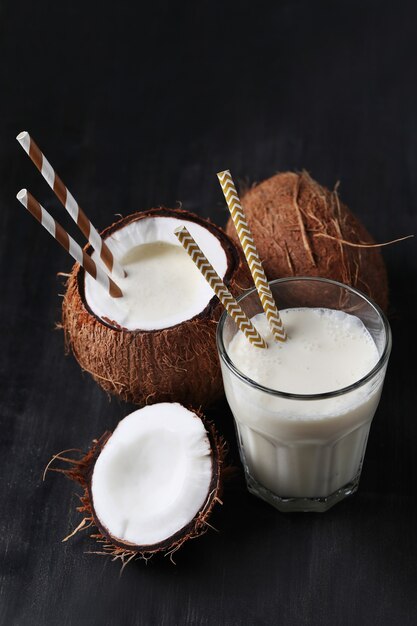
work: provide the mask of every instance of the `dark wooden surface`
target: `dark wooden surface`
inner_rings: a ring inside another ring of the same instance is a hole
[[[283,515],[246,493],[241,479],[227,489],[215,523],[219,531],[189,544],[177,555],[176,566],[162,558],[130,565],[119,580],[119,565],[87,552],[96,548],[86,532],[63,544],[61,540],[78,523],[76,486],[55,473],[42,482],[42,470],[53,453],[68,447],[86,447],[91,439],[117,423],[132,408],[109,398],[80,370],[72,357],[65,358],[62,333],[53,329],[60,316],[62,286],[56,272],[69,270],[72,262],[15,200],[16,191],[27,186],[66,226],[70,223],[54,196],[13,138],[22,129],[31,131],[99,229],[111,223],[113,215],[160,205],[181,205],[225,224],[227,214],[215,173],[227,167],[241,183],[257,181],[280,170],[307,168],[317,180],[329,186],[341,179],[341,195],[380,241],[417,231],[417,151],[416,10],[414,2],[383,2],[364,0],[221,3],[106,3],[17,2],[3,0],[0,5],[0,316],[0,496],[0,624],[7,626],[127,625],[396,624],[417,624],[417,548],[416,293],[417,269],[416,242],[410,241],[384,250],[390,278],[394,346],[383,398],[373,425],[359,493],[327,513]],[[209,412],[235,448],[231,417],[224,403]]]

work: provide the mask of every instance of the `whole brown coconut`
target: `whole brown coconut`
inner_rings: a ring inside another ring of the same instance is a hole
[[[216,326],[224,308],[215,295],[200,314],[179,324],[159,330],[129,330],[106,323],[91,311],[85,299],[83,268],[75,264],[67,282],[67,289],[63,300],[62,317],[67,349],[71,349],[82,369],[90,373],[97,383],[108,392],[118,395],[125,401],[140,405],[174,401],[199,407],[209,405],[224,393],[216,345]],[[136,213],[122,219],[103,231],[104,238],[131,222],[151,217],[173,217],[195,222],[209,230],[219,240],[227,255],[228,267],[224,280],[233,294],[238,295],[250,286],[250,275],[242,252],[226,234],[223,230],[208,220],[180,209],[159,208]]]
[[[298,173],[288,172],[278,174],[251,188],[242,198],[242,203],[267,275],[268,280],[289,276],[316,276],[329,278],[355,287],[367,294],[386,310],[388,303],[388,288],[386,271],[380,251],[375,248],[362,247],[362,244],[373,244],[374,240],[362,224],[339,199],[336,188],[331,192],[312,179],[307,172]],[[225,231],[238,243],[236,230],[230,218]]]

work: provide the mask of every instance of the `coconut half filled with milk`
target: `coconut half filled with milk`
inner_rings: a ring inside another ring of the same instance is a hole
[[[248,284],[248,270],[238,249],[221,229],[203,218],[179,209],[155,209],[124,218],[104,231],[103,236],[109,248],[125,269],[126,277],[116,280],[124,295],[120,298],[112,298],[95,280],[76,264],[69,278],[63,305],[63,323],[67,344],[84,370],[88,371],[105,390],[120,396],[125,400],[138,404],[177,400],[196,406],[205,405],[217,399],[223,392],[215,340],[216,323],[223,309],[210,287],[174,235],[174,230],[184,224],[204,251],[207,257],[234,295],[238,295]],[[98,262],[95,251],[91,257]]]

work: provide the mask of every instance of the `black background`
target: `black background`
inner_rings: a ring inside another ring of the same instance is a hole
[[[133,3],[21,2],[2,0],[0,7],[0,299],[0,408],[1,412],[0,539],[0,623],[5,625],[222,624],[415,624],[417,620],[417,515],[416,328],[416,245],[413,240],[384,249],[391,285],[390,318],[395,344],[382,401],[371,432],[359,494],[324,514],[282,514],[246,493],[241,480],[228,487],[213,530],[178,553],[176,567],[164,558],[129,565],[119,580],[119,565],[85,552],[96,548],[86,532],[63,544],[61,540],[78,524],[76,486],[54,473],[42,484],[42,470],[52,454],[67,447],[86,447],[91,439],[114,425],[133,408],[108,398],[64,351],[62,332],[53,329],[59,319],[62,283],[55,273],[70,270],[71,261],[15,200],[16,191],[25,186],[74,233],[73,225],[14,138],[20,130],[29,130],[98,228],[108,225],[116,214],[161,205],[182,206],[225,224],[227,213],[215,173],[228,167],[240,185],[260,180],[280,170],[304,168],[329,187],[341,179],[341,195],[379,241],[417,232],[417,157],[416,4],[365,0],[219,3]],[[234,446],[230,412],[222,403],[209,412]]]

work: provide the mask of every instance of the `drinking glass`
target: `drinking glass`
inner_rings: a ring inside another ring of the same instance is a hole
[[[352,287],[324,278],[293,277],[270,281],[271,291],[280,309],[307,307],[336,309],[356,316],[361,320],[375,342],[379,355],[377,364],[359,380],[348,386],[327,393],[311,394],[296,394],[262,386],[240,371],[231,358],[228,350],[230,343],[238,329],[232,318],[225,312],[218,323],[217,342],[226,396],[234,417],[240,454],[249,491],[282,511],[325,511],[357,490],[371,423],[379,402],[391,347],[391,331],[384,313],[371,299]],[[240,304],[249,317],[264,312],[255,288],[239,297]]]

